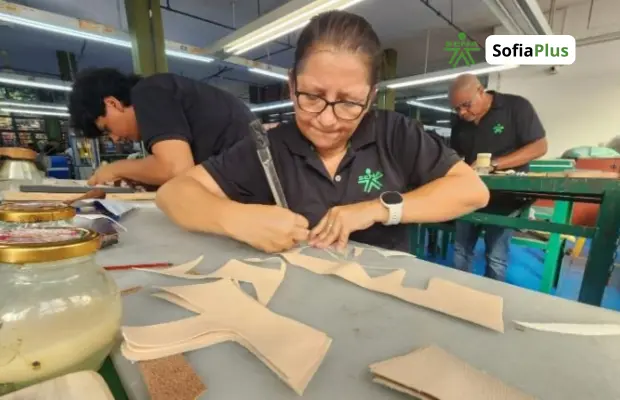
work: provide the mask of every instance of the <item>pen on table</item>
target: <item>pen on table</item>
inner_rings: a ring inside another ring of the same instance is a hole
[[[138,268],[160,268],[169,267],[173,265],[172,263],[166,262],[165,263],[161,263],[139,264],[121,265],[109,266],[105,266],[104,269],[107,270],[124,270]]]

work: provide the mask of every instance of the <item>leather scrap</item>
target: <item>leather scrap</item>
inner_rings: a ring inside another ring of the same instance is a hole
[[[182,354],[163,358],[146,361],[140,361],[138,364],[148,390],[150,395],[151,400],[194,400],[208,389]]]
[[[535,400],[533,397],[505,384],[500,380],[484,372],[477,369],[439,347],[432,345],[414,351],[406,355],[397,357],[370,365],[370,369],[374,377],[374,382],[416,397],[424,399],[443,400]]]
[[[286,264],[280,258],[274,257],[266,259],[259,259],[253,258],[244,260],[250,262],[263,262],[271,260],[277,260],[281,263],[279,269],[264,268],[251,265],[235,259],[229,261],[217,270],[209,274],[196,274],[191,271],[203,260],[204,256],[200,256],[194,260],[178,265],[163,269],[157,269],[135,268],[138,270],[150,272],[168,276],[193,280],[197,280],[213,278],[226,278],[244,282],[251,283],[255,288],[257,297],[260,303],[264,305],[268,305],[284,278],[286,271]]]
[[[436,311],[503,333],[504,329],[503,316],[503,298],[498,296],[479,291],[439,278],[431,278],[426,290],[415,288],[402,287],[402,282],[406,274],[405,269],[397,269],[384,275],[372,278],[367,274],[362,265],[354,262],[336,262],[304,255],[296,251],[280,253],[288,262],[318,274],[325,275],[334,275],[369,290],[393,296],[407,302]]]
[[[161,324],[139,327],[122,327],[122,333],[125,340],[121,347],[122,354],[130,360],[137,361],[160,358],[186,352],[226,341],[237,342],[253,353],[297,393],[301,395],[319,367],[333,340],[324,333],[294,320],[275,314],[241,290],[236,283],[228,279],[203,284],[160,288],[174,299],[178,298],[191,305],[194,310],[202,313],[193,317]]]
[[[534,323],[518,321],[514,321],[515,324],[520,327],[539,331],[563,334],[577,335],[582,336],[605,336],[620,335],[620,325],[616,324],[584,324],[562,323]]]

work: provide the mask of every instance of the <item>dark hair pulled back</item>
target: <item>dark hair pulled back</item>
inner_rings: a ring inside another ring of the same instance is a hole
[[[297,43],[293,67],[293,74],[297,74],[303,67],[303,62],[317,46],[327,46],[339,50],[363,54],[367,59],[370,84],[375,85],[378,81],[383,58],[380,40],[369,22],[364,18],[358,15],[343,11],[330,11],[314,16],[300,34]]]

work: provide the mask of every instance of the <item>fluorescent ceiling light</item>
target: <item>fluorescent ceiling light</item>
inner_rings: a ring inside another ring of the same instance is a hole
[[[363,0],[316,0],[310,4],[281,17],[272,22],[267,24],[232,41],[223,47],[225,52],[237,55],[244,53],[259,46],[272,41],[304,27],[312,17],[323,12],[336,9],[342,10],[350,7],[362,1]]]
[[[249,68],[248,70],[253,73],[259,74],[279,79],[283,80],[288,81],[288,76],[280,74],[275,72],[257,68]]]
[[[436,123],[451,123],[451,121],[449,120],[437,120]]]
[[[487,66],[479,68],[472,68],[470,67],[459,69],[455,72],[451,72],[455,70],[445,70],[437,73],[433,73],[411,77],[410,79],[398,79],[398,82],[390,83],[386,83],[385,86],[390,89],[398,89],[408,87],[419,86],[434,83],[449,81],[454,79],[463,74],[467,73],[476,75],[480,75],[512,69],[518,67],[518,65],[505,65],[489,66],[486,63]]]
[[[284,108],[289,108],[293,106],[293,102],[291,101],[287,101],[283,102],[280,102],[270,103],[262,105],[255,105],[249,109],[253,112],[257,112],[277,109]]]
[[[451,109],[443,107],[431,105],[426,103],[424,103],[414,100],[408,100],[406,103],[413,106],[434,110],[442,112],[450,113],[454,112]]]
[[[23,114],[30,115],[52,116],[69,117],[69,114],[67,113],[49,111],[27,110],[21,109],[5,108],[1,108],[0,111],[7,113]]]
[[[19,107],[39,109],[43,109],[63,111],[67,111],[69,109],[65,106],[58,106],[45,104],[27,103],[0,101],[0,107]]]
[[[0,21],[3,21],[15,24],[45,31],[73,37],[113,45],[126,48],[132,48],[131,42],[127,40],[118,39],[67,28],[20,17],[8,14],[0,13]],[[209,63],[213,61],[213,58],[179,51],[166,49],[165,52],[168,56],[173,57]]]
[[[425,96],[419,97],[414,100],[418,101],[424,101],[440,99],[444,99],[448,98],[448,94],[446,93],[447,94],[442,94]]]
[[[54,90],[65,91],[70,91],[72,90],[71,86],[58,84],[54,84],[42,82],[34,80],[15,79],[6,77],[0,76],[0,83],[10,84],[8,85],[22,86],[38,88]]]

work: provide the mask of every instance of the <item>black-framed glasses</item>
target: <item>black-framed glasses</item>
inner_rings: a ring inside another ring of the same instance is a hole
[[[471,109],[474,100],[480,93],[478,89],[472,96],[470,100],[463,102],[462,103],[452,108],[458,113],[461,109],[467,110],[467,111]]]
[[[342,100],[331,102],[318,95],[296,90],[295,94],[299,108],[306,112],[317,114],[321,114],[330,105],[334,114],[338,119],[351,121],[359,118],[367,106],[372,90],[368,95],[364,103]]]

